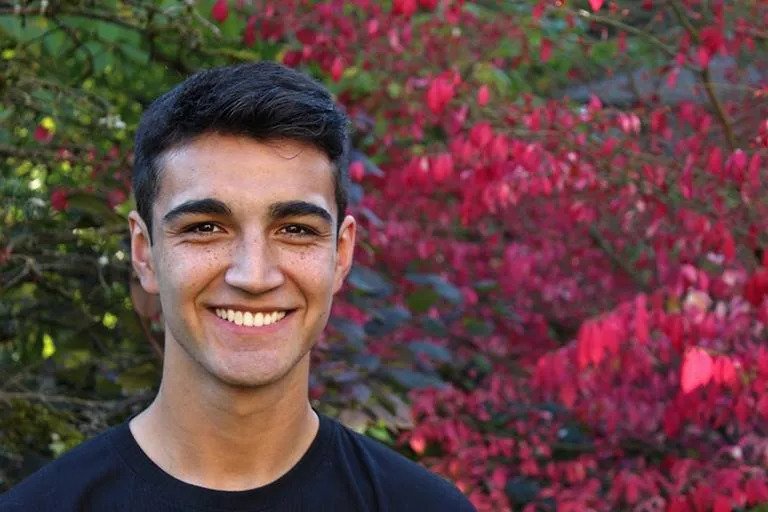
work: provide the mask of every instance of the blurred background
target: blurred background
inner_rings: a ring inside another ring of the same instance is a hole
[[[394,448],[455,482],[481,511],[768,511],[768,266],[768,189],[768,3],[761,0],[506,0],[283,0],[151,1],[0,1],[0,491],[8,488],[52,458],[142,409],[154,396],[162,360],[162,315],[156,298],[143,293],[130,269],[126,216],[133,206],[129,187],[133,133],[141,113],[151,100],[199,68],[272,59],[309,73],[328,86],[348,112],[353,124],[352,209],[362,228],[353,272],[336,302],[330,326],[314,354],[311,395],[315,408]]]

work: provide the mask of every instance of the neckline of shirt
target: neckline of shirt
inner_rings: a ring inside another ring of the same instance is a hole
[[[331,419],[318,413],[319,423],[318,432],[304,455],[290,470],[276,480],[264,486],[252,489],[237,491],[227,491],[206,488],[185,482],[174,477],[155,464],[142,450],[131,433],[128,421],[114,428],[109,438],[120,457],[143,484],[148,486],[157,494],[157,498],[176,505],[183,503],[192,509],[219,510],[236,509],[247,506],[252,511],[255,504],[263,504],[263,509],[267,509],[281,503],[287,498],[296,496],[307,480],[317,475],[318,465],[327,459],[326,455],[333,439],[334,424]]]

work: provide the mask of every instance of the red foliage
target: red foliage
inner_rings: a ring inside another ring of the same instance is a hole
[[[51,206],[54,210],[59,211],[65,210],[68,206],[68,192],[64,189],[60,188],[56,188],[51,191],[50,198]]]
[[[228,18],[229,14],[229,9],[228,0],[216,0],[212,8],[211,15],[213,19],[219,23],[223,23]]]
[[[400,433],[400,447],[456,482],[481,510],[732,510],[768,501],[768,350],[764,345],[768,315],[768,271],[761,260],[768,242],[765,165],[768,134],[766,83],[747,85],[741,60],[752,59],[768,10],[762,3],[676,1],[680,19],[669,4],[644,0],[635,14],[654,18],[650,25],[675,26],[676,41],[663,43],[660,68],[650,71],[662,87],[676,90],[689,68],[705,78],[720,57],[733,63],[723,79],[735,90],[713,106],[702,86],[702,100],[659,103],[657,94],[638,98],[625,107],[592,94],[582,104],[507,93],[510,83],[493,78],[518,69],[527,77],[541,67],[562,65],[570,56],[559,53],[570,36],[581,41],[587,29],[615,42],[623,58],[634,51],[625,34],[598,24],[594,15],[548,1],[537,2],[530,13],[481,18],[461,0],[394,0],[388,12],[379,2],[357,1],[353,12],[340,0],[317,3],[312,9],[298,1],[267,2],[270,12],[243,12],[243,44],[283,40],[282,61],[325,72],[357,126],[361,155],[350,167],[351,178],[366,191],[355,209],[364,243],[357,256],[360,265],[379,270],[396,281],[389,305],[411,309],[412,318],[403,328],[367,339],[372,355],[402,362],[401,351],[415,340],[424,340],[452,354],[439,364],[420,359],[412,365],[433,368],[449,385],[410,392],[415,428]],[[436,276],[455,287],[456,302],[435,299],[406,276],[415,273]],[[351,292],[335,308],[359,328],[377,316]],[[589,1],[592,12],[622,21],[618,2]],[[515,41],[514,52],[496,51],[503,41]],[[586,72],[573,66],[569,78]]]

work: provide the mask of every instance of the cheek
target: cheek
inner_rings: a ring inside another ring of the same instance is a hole
[[[285,272],[289,273],[298,284],[304,287],[306,292],[319,295],[330,293],[334,278],[335,258],[333,254],[328,251],[297,251],[286,254],[283,260],[283,268]]]
[[[193,294],[197,292],[220,272],[226,260],[226,251],[212,247],[198,250],[176,250],[165,252],[166,257],[161,265],[161,285],[169,295],[178,297],[189,294]]]

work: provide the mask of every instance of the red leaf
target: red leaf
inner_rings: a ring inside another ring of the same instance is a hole
[[[255,43],[256,38],[255,27],[257,20],[257,16],[252,16],[248,19],[243,35],[243,44],[249,47]]]
[[[409,444],[411,448],[415,453],[420,455],[423,454],[426,448],[426,439],[420,434],[414,433],[409,440]]]
[[[36,141],[43,143],[47,143],[51,141],[53,137],[53,132],[49,130],[42,125],[38,125],[35,129],[33,136]]]
[[[604,358],[606,350],[606,345],[612,345],[611,341],[613,335],[607,327],[596,321],[586,321],[582,325],[579,331],[577,339],[577,363],[580,368],[584,368],[590,364],[598,365]]]
[[[216,0],[216,1],[212,8],[211,15],[213,19],[219,23],[223,23],[227,19],[229,15],[229,9],[228,0]]]
[[[594,13],[600,10],[604,2],[604,0],[589,0],[589,4]]]
[[[444,181],[450,177],[453,172],[453,160],[450,153],[442,153],[435,158],[431,169],[435,181],[440,182]]]
[[[692,510],[685,496],[675,496],[670,499],[666,512],[689,512]]]
[[[430,85],[427,92],[427,104],[431,111],[436,114],[439,114],[443,111],[454,95],[454,86],[447,78],[440,77],[433,80]]]
[[[713,371],[713,379],[715,383],[729,387],[735,386],[738,382],[738,378],[734,364],[729,357],[721,356],[715,359]]]
[[[595,113],[603,108],[603,104],[599,97],[595,94],[591,94],[590,99],[588,104],[588,108],[590,112]]]
[[[732,512],[732,506],[729,498],[725,496],[721,495],[717,495],[714,500],[713,505],[712,512]]]
[[[396,15],[403,15],[406,17],[410,17],[414,14],[417,9],[417,4],[416,0],[393,0],[392,5],[392,13]]]
[[[62,211],[66,209],[68,205],[68,195],[67,191],[62,188],[56,188],[51,192],[50,199],[51,205],[53,209],[58,211]]]
[[[706,166],[708,171],[715,176],[720,176],[722,173],[722,152],[719,147],[715,146],[709,153]]]
[[[648,313],[646,308],[647,300],[645,295],[641,294],[636,298],[635,305],[635,337],[639,343],[646,344],[649,340],[648,317]]]
[[[712,56],[708,49],[704,47],[699,47],[697,51],[697,61],[700,67],[704,68],[708,67]]]
[[[696,512],[702,512],[710,510],[713,499],[713,490],[707,485],[702,485],[697,486],[691,495]]]
[[[711,356],[704,350],[695,346],[686,351],[681,370],[681,388],[684,393],[689,393],[694,390],[709,383],[713,375],[713,361]]]
[[[352,180],[356,182],[362,181],[365,172],[364,165],[361,161],[357,160],[350,164],[349,169],[349,174]]]
[[[693,165],[694,159],[692,155],[688,155],[679,180],[679,186],[681,194],[685,199],[690,199],[693,194]]]
[[[539,55],[541,63],[546,63],[551,58],[553,46],[552,41],[546,38],[541,40],[540,51],[540,55]]]
[[[625,500],[628,505],[633,505],[639,501],[640,497],[640,478],[634,475],[628,475],[625,481]]]
[[[768,292],[768,269],[763,268],[757,270],[746,283],[743,295],[746,300],[756,307],[762,303],[765,296]]]
[[[337,56],[333,61],[332,65],[330,70],[333,81],[338,82],[341,78],[343,74],[344,70],[344,65],[343,61],[341,57]]]
[[[747,504],[751,506],[763,503],[768,502],[768,484],[764,481],[766,480],[755,477],[748,480],[745,484],[745,489]]]
[[[560,399],[563,404],[567,407],[573,407],[577,397],[577,390],[574,383],[570,379],[561,385],[560,392]]]
[[[617,46],[618,52],[622,54],[626,53],[627,49],[627,37],[626,32],[623,31],[619,33],[618,37]]]
[[[668,407],[664,414],[662,425],[664,432],[668,437],[674,437],[679,434],[682,424],[682,420],[676,407]]]
[[[487,85],[482,85],[479,89],[477,95],[477,101],[479,106],[485,106],[488,102],[490,98],[490,93],[489,89]]]
[[[107,202],[109,206],[113,208],[118,205],[122,204],[127,199],[127,195],[125,191],[118,189],[113,189],[108,192],[107,197]]]
[[[670,71],[670,72],[667,77],[667,81],[666,79],[667,84],[670,89],[675,89],[677,85],[677,81],[679,76],[680,70],[679,68],[675,68]]]

